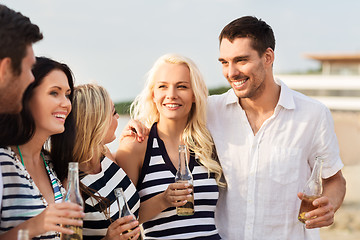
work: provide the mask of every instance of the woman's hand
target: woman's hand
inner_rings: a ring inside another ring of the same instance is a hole
[[[107,240],[120,240],[137,239],[140,235],[140,231],[139,222],[135,220],[134,220],[133,216],[127,216],[118,219],[114,222],[109,225],[106,236],[102,239]]]
[[[69,202],[65,202],[61,203],[57,203],[49,204],[47,208],[43,212],[36,216],[31,219],[32,222],[28,229],[32,232],[31,237],[32,237],[51,231],[55,231],[67,234],[72,234],[73,232],[71,229],[63,227],[65,225],[82,226],[83,222],[81,219],[85,216],[84,212],[82,207],[77,204]]]
[[[120,137],[120,142],[123,138],[128,137],[133,137],[139,142],[140,142],[144,141],[145,137],[149,135],[149,129],[143,124],[139,121],[132,119],[127,123],[127,124],[123,130]]]
[[[189,188],[190,185],[187,183],[182,183],[176,182],[178,183],[173,183],[169,185],[167,189],[163,192],[163,199],[166,206],[167,207],[177,207],[185,205],[187,201],[187,199],[191,198],[191,196],[192,188]]]
[[[0,239],[16,240],[18,230],[23,229],[29,229],[29,237],[32,238],[36,236],[44,234],[50,231],[54,231],[67,234],[75,233],[73,231],[62,226],[65,225],[82,226],[83,222],[81,219],[85,216],[84,212],[82,207],[74,203],[66,202],[61,203],[54,203],[50,204],[38,215],[29,219],[8,231],[0,235]]]

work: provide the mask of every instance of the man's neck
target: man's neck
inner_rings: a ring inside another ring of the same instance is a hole
[[[259,95],[252,98],[242,98],[238,100],[240,104],[246,113],[249,122],[255,136],[258,131],[264,122],[273,115],[274,111],[279,99],[280,95],[280,90],[281,90],[280,86],[276,84],[274,80],[271,80],[267,85],[263,92]]]

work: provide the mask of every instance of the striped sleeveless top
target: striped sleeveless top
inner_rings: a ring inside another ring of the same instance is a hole
[[[208,175],[207,169],[198,163],[192,155],[189,161],[189,167],[194,179],[194,193],[195,213],[191,216],[177,216],[175,207],[171,207],[165,210],[152,219],[143,224],[145,235],[145,239],[194,239],[198,240],[202,239],[210,240],[221,239],[216,228],[214,217],[215,209],[219,193],[217,184],[213,174]],[[146,154],[140,175],[137,187],[140,197],[141,202],[143,202],[167,189],[168,185],[174,182],[177,169],[172,163],[166,151],[164,143],[159,137],[157,131],[157,124],[155,123],[152,127],[148,138]]]
[[[140,206],[140,201],[139,196],[134,185],[124,171],[115,163],[110,159],[105,157],[101,162],[101,172],[96,174],[87,174],[83,177],[80,173],[80,182],[94,190],[103,197],[106,197],[110,203],[109,215],[112,220],[108,219],[104,212],[101,211],[97,200],[92,197],[84,197],[85,208],[84,208],[85,216],[83,220],[83,233],[84,239],[101,239],[106,235],[107,229],[111,222],[117,220],[119,217],[119,210],[114,193],[114,189],[119,187],[123,188],[129,207],[134,214],[138,217],[138,210]]]
[[[33,181],[30,175],[12,150],[9,148],[0,148],[0,163],[3,183],[2,202],[1,209],[0,234],[5,232],[25,221],[41,213],[48,205],[48,204]],[[65,190],[62,186],[60,180],[57,178],[48,155],[44,154],[44,158],[46,162],[46,168],[53,187],[55,199],[55,203],[62,202],[63,196],[65,194]],[[55,232],[48,232],[34,238],[32,239],[59,239],[59,233]]]

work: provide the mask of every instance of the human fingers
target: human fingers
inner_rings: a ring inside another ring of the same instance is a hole
[[[114,230],[115,229],[119,228],[119,226],[121,226],[129,222],[129,223],[134,222],[134,217],[129,215],[130,216],[121,217],[119,218],[115,221],[109,225],[108,229]]]
[[[114,237],[118,237],[121,235],[131,231],[136,228],[139,224],[139,222],[135,220],[134,220],[133,216],[128,216],[117,219],[115,222],[113,222],[108,228],[107,235],[107,239],[113,239]]]
[[[138,239],[138,238],[140,234],[140,229],[141,228],[137,227],[136,228],[132,230],[128,230],[122,233],[121,235],[121,239],[127,240],[128,239]]]
[[[121,134],[121,135],[119,139],[120,139],[119,141],[121,142],[124,138],[129,137],[133,138],[135,140],[137,135],[136,134],[133,130],[129,129],[124,129]]]
[[[304,195],[302,192],[298,192],[298,194],[297,195],[300,200],[302,200]]]
[[[61,210],[57,209],[57,204],[49,204],[49,205],[45,210],[35,217],[34,218],[34,226],[35,230],[34,231],[39,233],[39,234],[50,231],[56,231],[66,233],[71,235],[72,231],[66,228],[62,227],[62,225],[67,225],[82,226],[83,223],[81,219],[77,218],[69,218],[65,215],[70,216],[73,214],[68,214],[68,210]],[[80,216],[83,217],[85,213],[79,212],[83,215]],[[72,216],[76,216],[78,215],[74,215]]]
[[[171,198],[173,202],[174,201],[178,201],[184,199],[186,199],[193,192],[193,188],[190,188],[190,184],[186,183],[174,183],[170,184],[165,192],[165,194],[166,196]]]
[[[63,225],[82,226],[83,223],[82,218],[85,216],[81,214],[79,218],[77,214],[76,214],[57,212],[49,212],[51,211],[45,212],[44,210],[44,225],[46,229],[47,229],[53,225],[59,225],[57,224]]]
[[[53,205],[56,208],[60,210],[65,209],[67,209],[77,211],[83,211],[83,207],[78,204],[70,202],[60,202],[62,203],[49,204],[49,206]]]
[[[313,206],[317,207],[317,208],[313,210],[308,212],[305,214],[305,218],[310,219],[317,217],[322,216],[328,213],[329,212],[334,212],[334,208],[327,197],[325,196],[324,196],[317,199],[316,199],[312,202]]]
[[[149,131],[149,130],[144,124],[137,120],[133,119],[131,121],[131,126],[130,126],[133,131],[140,137],[143,138],[148,135]]]
[[[334,213],[332,212],[327,212],[327,213],[321,216],[305,221],[305,224],[306,228],[310,229],[315,228],[319,228],[329,226],[333,224],[334,222]]]
[[[313,228],[327,226],[331,225],[334,221],[334,215],[335,213],[334,208],[327,197],[323,196],[313,201],[313,205],[317,208],[305,214],[305,218],[309,220],[306,221],[307,228]]]
[[[169,187],[172,191],[173,190],[188,189],[190,186],[191,185],[187,182],[174,182],[176,183],[169,184],[168,189]]]
[[[48,211],[48,215],[51,216],[55,216],[65,218],[83,218],[85,215],[82,207],[76,204],[67,202],[62,203],[50,204],[47,209]]]
[[[192,193],[192,188],[187,188],[179,190],[178,190],[176,186],[173,186],[177,184],[173,184],[172,186],[169,185],[167,189],[164,193],[164,197],[166,202],[169,207],[177,207],[185,205],[187,201],[191,199],[192,198],[191,191]]]
[[[128,124],[128,129],[132,131],[137,137],[138,142],[140,139],[142,142],[149,133],[149,130],[144,124],[137,120],[131,119]]]
[[[75,232],[70,228],[64,227],[67,226],[76,226],[81,227],[83,226],[83,222],[82,220],[72,219],[63,219],[63,221],[58,221],[57,223],[53,223],[50,221],[46,221],[45,224],[45,229],[48,229],[48,231],[54,231],[66,234],[72,234]]]

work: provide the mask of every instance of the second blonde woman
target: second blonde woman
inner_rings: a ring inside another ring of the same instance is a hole
[[[114,193],[114,189],[119,187],[123,188],[130,208],[135,215],[137,215],[140,202],[138,194],[135,187],[129,178],[125,173],[114,161],[114,157],[105,145],[115,140],[115,133],[119,116],[115,110],[114,105],[107,92],[103,87],[93,84],[87,84],[85,85],[77,86],[74,91],[73,112],[76,123],[76,139],[73,152],[74,160],[79,162],[81,190],[85,204],[85,213],[83,229],[84,239],[138,239],[140,230],[137,221],[131,222],[132,218],[127,217],[119,218],[119,211]],[[134,228],[134,230],[127,233],[123,233]]]
[[[141,121],[146,127],[151,128],[149,136],[144,141],[140,143],[130,136],[125,137],[121,142],[115,158],[136,185],[141,199],[141,205],[139,215],[140,222],[144,222],[145,239],[220,239],[214,220],[214,214],[218,196],[218,186],[226,185],[221,182],[222,170],[220,165],[217,161],[213,142],[209,132],[206,127],[206,104],[208,92],[202,77],[196,65],[189,59],[178,55],[170,54],[161,57],[157,60],[149,73],[147,84],[142,92],[136,99],[132,105],[132,118]],[[195,213],[191,216],[177,216],[175,207],[186,204],[192,189],[187,189],[183,183],[173,183],[179,162],[178,157],[178,145],[187,145],[190,150],[189,154],[190,158],[189,165],[194,178]]]

